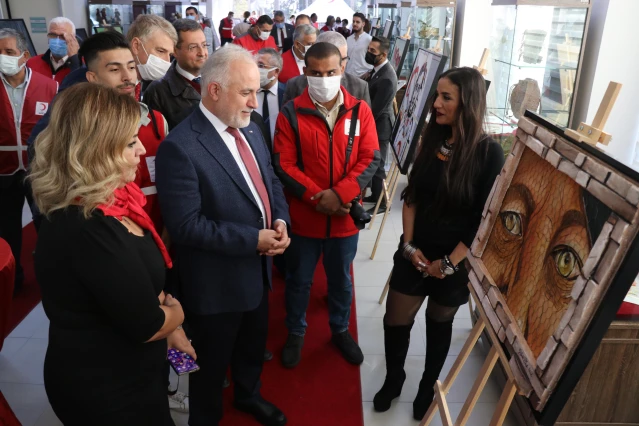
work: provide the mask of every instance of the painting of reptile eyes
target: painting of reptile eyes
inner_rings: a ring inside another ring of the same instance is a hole
[[[611,210],[591,195],[572,179],[560,171],[526,147],[502,203],[482,258],[485,265],[504,298],[534,356],[538,357],[557,327],[571,300],[572,288]]]

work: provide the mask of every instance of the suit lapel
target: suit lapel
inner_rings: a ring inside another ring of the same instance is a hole
[[[257,203],[240,169],[231,153],[222,138],[201,111],[197,107],[195,119],[193,126],[194,130],[199,133],[198,140],[203,146],[216,160],[220,165],[247,197],[257,205]]]

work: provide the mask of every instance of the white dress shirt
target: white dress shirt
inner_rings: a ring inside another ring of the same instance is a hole
[[[303,73],[303,69],[305,66],[305,61],[303,57],[301,60],[293,53],[293,55],[296,61],[300,74],[301,76]]]
[[[275,27],[277,35],[276,42],[276,43],[279,48],[282,48],[283,46],[282,32],[283,30],[284,36],[285,39],[287,36],[287,30],[285,25],[283,29],[280,30],[276,25]]]
[[[376,73],[384,66],[388,63],[388,59],[387,59],[379,65],[374,67],[374,73]]]
[[[216,130],[224,142],[238,166],[259,208],[263,218],[264,227],[266,228],[266,217],[265,209],[260,196],[241,157],[234,137],[225,130],[229,127],[213,114],[200,102],[200,109]],[[261,174],[257,161],[249,143],[248,143],[240,130],[240,136],[244,141],[248,147],[251,154],[256,163],[258,171]],[[286,223],[286,222],[280,219],[273,218],[272,222],[279,221]],[[269,200],[272,204],[275,200]]]
[[[347,42],[347,48],[349,59],[346,67],[346,71],[359,77],[363,75],[367,72],[372,69],[372,66],[365,61],[365,56],[368,49],[369,45],[372,40],[372,36],[364,32],[356,39],[354,34],[348,37]]]
[[[190,81],[194,80],[196,78],[200,76],[195,76],[180,67],[179,64],[176,63],[176,70],[178,73],[179,74],[184,77]]]
[[[68,55],[66,56],[65,56],[59,60],[57,60],[51,55],[50,57],[52,66],[56,71],[65,64],[68,59]]]
[[[264,89],[260,89],[257,97],[258,101],[258,107],[257,111],[261,116],[263,111],[264,97],[268,96],[269,122],[270,128],[271,140],[274,140],[274,134],[277,117],[279,113],[278,86],[277,82],[268,90],[269,94],[267,95],[264,91]]]

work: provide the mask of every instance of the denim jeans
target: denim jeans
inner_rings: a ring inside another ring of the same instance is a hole
[[[309,303],[310,291],[314,274],[319,258],[323,253],[323,264],[327,275],[328,295],[329,324],[333,333],[339,333],[348,330],[353,291],[350,268],[356,254],[358,241],[358,234],[350,237],[340,238],[318,239],[292,235],[291,243],[286,252],[286,325],[290,333],[295,335],[304,336],[307,325],[306,320],[306,311]]]

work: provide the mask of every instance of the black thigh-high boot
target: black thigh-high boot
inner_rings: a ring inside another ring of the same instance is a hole
[[[451,343],[453,321],[437,322],[431,319],[426,314],[426,353],[425,370],[419,385],[419,389],[413,405],[414,420],[422,420],[434,397],[434,386],[444,365]]]
[[[384,338],[386,365],[387,372],[384,384],[375,396],[373,401],[375,410],[379,412],[385,412],[390,408],[392,400],[399,396],[406,377],[404,366],[410,342],[410,334],[413,324],[398,326],[390,326],[384,323]]]

